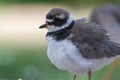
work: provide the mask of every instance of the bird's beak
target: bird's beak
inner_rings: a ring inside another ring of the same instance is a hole
[[[38,28],[44,28],[48,29],[48,24],[46,23],[42,25]]]

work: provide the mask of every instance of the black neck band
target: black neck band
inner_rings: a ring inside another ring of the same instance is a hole
[[[71,32],[71,30],[74,24],[74,20],[73,20],[70,25],[63,29],[56,31],[52,32],[48,32],[46,36],[51,36],[55,38],[53,39],[56,39],[58,41],[65,39],[68,35],[69,37],[69,35]]]

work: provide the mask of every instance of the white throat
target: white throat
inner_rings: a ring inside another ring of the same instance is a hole
[[[66,23],[62,26],[61,27],[52,25],[50,26],[48,26],[48,32],[52,32],[57,31],[63,29],[67,27],[72,23],[73,19],[72,15],[69,15],[69,17]]]

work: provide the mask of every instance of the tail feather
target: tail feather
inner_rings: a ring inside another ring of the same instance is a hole
[[[114,53],[116,56],[120,55],[120,44],[113,42],[111,42],[111,45],[109,47],[112,53]]]

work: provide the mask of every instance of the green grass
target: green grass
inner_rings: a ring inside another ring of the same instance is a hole
[[[24,80],[33,80],[31,79],[38,80],[57,80],[57,79],[59,80],[61,77],[66,79],[71,78],[67,73],[68,72],[63,73],[65,72],[60,71],[53,66],[49,61],[46,54],[46,49],[40,50],[36,49],[38,50],[15,50],[5,49],[1,49],[0,52],[0,79],[3,79],[16,80],[20,78]],[[64,76],[65,75],[67,76]]]
[[[1,48],[0,53],[0,80],[2,79],[3,80],[5,79],[10,80],[16,80],[20,78],[23,80],[72,80],[73,75],[65,71],[58,70],[53,64],[51,64],[47,57],[46,51],[45,47],[42,51],[42,49],[32,49],[34,50],[30,49],[30,50],[28,49],[24,50],[26,49],[17,50],[11,49]],[[92,80],[100,80],[105,74],[108,69],[109,66],[106,67],[98,71],[94,72],[93,71],[93,75]],[[120,71],[119,67],[118,67],[111,80],[115,80],[114,79],[118,80],[120,78],[119,75]],[[82,75],[77,78],[77,80],[87,80],[87,73],[86,75]]]
[[[85,5],[92,5],[101,4],[110,3],[119,4],[120,2],[120,0],[90,0],[92,1],[84,0],[73,0],[75,1],[71,0],[0,0],[0,3],[7,4],[5,3],[9,4],[13,3],[11,4],[16,3],[14,4],[18,3],[22,4],[27,3],[62,3],[68,5],[74,6]]]

